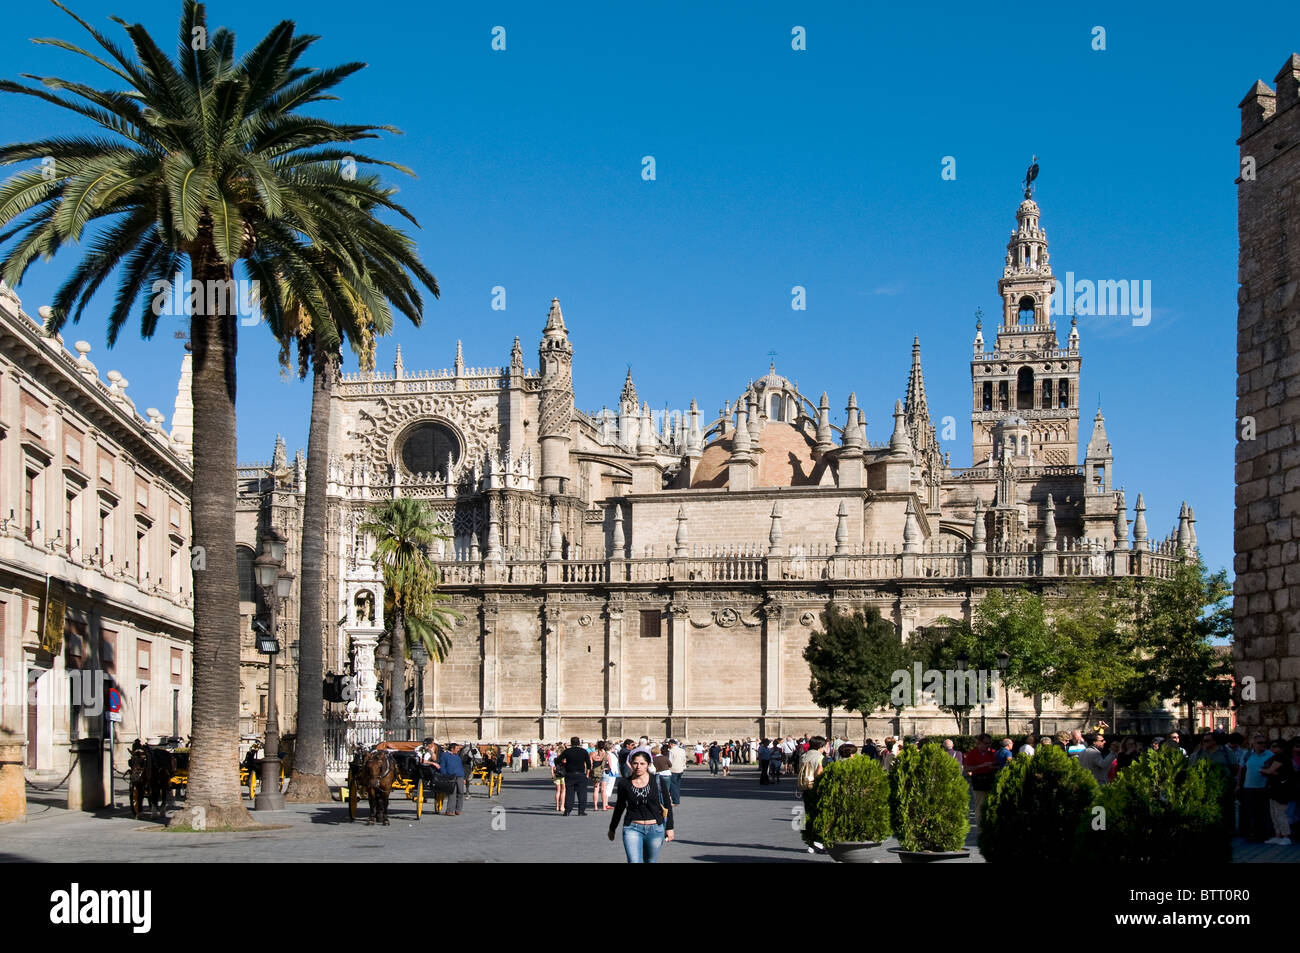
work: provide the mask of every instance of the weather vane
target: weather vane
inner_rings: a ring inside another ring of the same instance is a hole
[[[1023,183],[1025,199],[1032,199],[1033,189],[1033,184],[1038,175],[1039,168],[1036,154],[1031,158],[1031,164],[1028,169]]]

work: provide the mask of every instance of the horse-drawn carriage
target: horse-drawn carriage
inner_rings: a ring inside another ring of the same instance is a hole
[[[437,771],[436,764],[442,753],[441,745],[429,745],[435,763],[421,766],[417,753],[418,743],[411,741],[385,741],[371,747],[358,746],[349,767],[347,782],[341,790],[341,798],[348,806],[350,819],[355,821],[362,798],[368,799],[371,813],[367,823],[388,824],[388,802],[392,789],[400,790],[416,805],[416,819],[422,818],[426,797],[433,796],[435,812],[442,813],[445,796],[455,791],[455,778]],[[497,746],[480,746],[469,750],[471,757],[466,770],[467,783],[487,786],[489,798],[499,793],[501,784],[500,753]]]
[[[164,738],[160,745],[144,745],[137,739],[131,748],[128,774],[130,781],[130,806],[134,817],[141,815],[146,798],[151,802],[151,813],[156,814],[160,807],[165,811],[168,804],[188,790],[190,747],[182,747],[180,738]],[[248,754],[238,767],[240,787],[248,787],[250,801],[254,798],[260,780],[256,755],[261,746],[260,741],[254,740]],[[283,786],[284,772],[281,766],[280,781]]]

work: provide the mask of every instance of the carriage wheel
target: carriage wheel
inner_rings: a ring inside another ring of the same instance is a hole
[[[424,799],[424,789],[423,780],[421,779],[416,782],[414,801],[415,800],[416,805],[417,819],[422,818]]]
[[[358,810],[358,797],[355,783],[353,773],[350,769],[348,777],[348,802],[349,816],[350,820],[355,821]]]

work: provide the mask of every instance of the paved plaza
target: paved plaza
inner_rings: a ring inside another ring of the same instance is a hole
[[[489,799],[475,786],[460,817],[436,816],[429,801],[423,819],[416,820],[414,804],[398,791],[390,802],[390,827],[366,826],[367,807],[356,824],[348,821],[346,804],[291,805],[288,810],[269,815],[266,822],[284,829],[239,834],[162,832],[159,824],[131,818],[127,810],[78,813],[59,807],[58,791],[31,797],[27,822],[0,827],[0,861],[82,862],[125,861],[201,863],[243,861],[320,862],[371,862],[380,850],[387,861],[605,863],[625,863],[621,839],[607,840],[610,813],[590,811],[587,817],[557,815],[553,806],[553,787],[546,771],[506,772],[500,796]],[[758,785],[756,767],[740,767],[727,778],[710,776],[706,768],[689,768],[683,780],[683,803],[675,809],[677,840],[664,846],[660,862],[831,862],[827,856],[808,854],[794,825],[801,807],[791,778],[772,788]],[[882,850],[881,862],[894,862],[896,858]]]
[[[0,827],[0,862],[155,862],[178,863],[268,862],[372,862],[382,850],[384,861],[441,862],[624,863],[621,840],[607,841],[609,813],[590,811],[587,817],[557,815],[553,808],[553,788],[547,772],[506,773],[500,795],[489,800],[481,787],[473,787],[461,817],[436,816],[429,801],[423,819],[416,820],[414,804],[398,791],[390,802],[390,827],[366,826],[367,807],[357,822],[349,822],[346,804],[291,805],[287,810],[268,815],[265,822],[277,829],[236,834],[163,832],[160,822],[132,819],[127,809],[89,813],[67,811],[62,805],[65,792],[29,790],[28,821]],[[676,810],[677,840],[663,847],[660,862],[831,863],[828,856],[809,854],[795,826],[801,806],[790,778],[775,787],[758,786],[756,768],[741,766],[729,777],[711,776],[705,768],[689,768],[683,780],[683,802]],[[1300,862],[1300,846],[1287,848],[1236,842],[1235,862]],[[891,838],[878,853],[880,863],[897,863]],[[971,862],[981,862],[973,831],[966,842],[972,850]],[[124,786],[118,791],[119,805],[126,803]]]

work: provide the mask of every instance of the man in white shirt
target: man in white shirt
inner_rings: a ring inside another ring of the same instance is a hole
[[[668,752],[671,764],[671,781],[670,785],[671,797],[673,804],[680,804],[682,776],[686,768],[687,760],[686,752],[677,740],[669,740],[669,752]]]
[[[1016,754],[1021,754],[1029,757],[1033,757],[1035,753],[1035,749],[1032,743],[1033,739],[1032,735],[1028,735]]]

